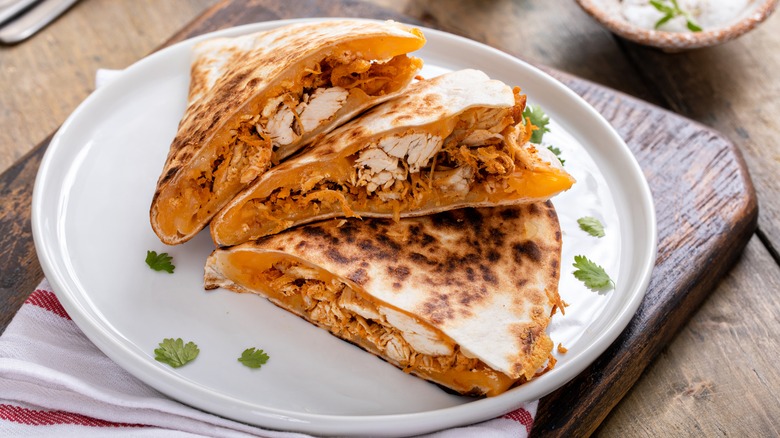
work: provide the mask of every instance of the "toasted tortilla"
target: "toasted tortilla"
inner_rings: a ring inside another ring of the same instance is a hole
[[[575,182],[552,152],[529,142],[534,127],[522,117],[525,100],[518,87],[514,89],[475,70],[463,70],[412,84],[401,96],[378,106],[327,135],[302,153],[265,173],[224,208],[211,222],[212,238],[218,246],[236,245],[301,224],[334,217],[412,217],[468,206],[495,206],[543,201],[571,186]]]
[[[271,166],[369,107],[395,96],[410,83],[422,65],[422,61],[405,55],[423,46],[426,41],[419,30],[393,22],[342,21],[291,24],[273,30],[232,38],[222,38],[204,41],[194,47],[188,103],[157,185],[150,212],[151,226],[162,241],[168,244],[182,243],[200,231],[217,212],[240,191]]]
[[[336,219],[303,226],[234,247],[214,250],[205,266],[205,288],[221,287],[238,292],[260,294],[275,304],[407,371],[463,394],[494,396],[529,380],[549,366],[553,343],[545,331],[559,302],[558,285],[560,270],[561,234],[555,209],[550,201],[517,206],[454,210],[427,216],[403,219],[399,222],[386,219]]]

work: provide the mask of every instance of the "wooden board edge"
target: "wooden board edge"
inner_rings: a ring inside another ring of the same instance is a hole
[[[32,234],[31,213],[33,187],[39,166],[53,134],[52,134],[26,154],[0,175],[0,196],[4,200],[0,207],[0,244],[3,250],[0,256],[0,322],[0,333],[2,333],[18,310],[44,276],[36,253]]]

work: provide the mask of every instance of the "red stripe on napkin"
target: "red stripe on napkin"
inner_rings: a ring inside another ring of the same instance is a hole
[[[37,289],[26,299],[25,304],[31,304],[40,307],[68,320],[71,319],[53,292],[40,289]]]
[[[0,404],[0,419],[26,425],[41,426],[68,424],[95,427],[148,427],[140,424],[119,423],[102,420],[78,414],[61,411],[55,411],[35,410],[7,404]]]
[[[519,408],[514,411],[505,414],[502,418],[510,419],[518,422],[525,426],[529,435],[532,428],[533,422],[533,418],[530,413],[526,410],[522,408]]]

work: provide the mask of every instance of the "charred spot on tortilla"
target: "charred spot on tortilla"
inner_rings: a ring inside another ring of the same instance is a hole
[[[558,260],[552,260],[550,263],[550,268],[551,266],[550,272],[550,276],[553,277],[558,278],[559,276],[558,267],[559,269],[559,264]]]
[[[557,217],[541,213],[550,206],[526,204],[464,211],[459,210],[395,221],[384,219],[335,219],[297,227],[258,240],[214,251],[208,260],[204,280],[208,289],[220,286],[234,291],[257,293],[319,327],[382,358],[399,369],[466,395],[498,395],[531,379],[553,366],[552,343],[545,331],[560,300],[558,290],[561,242],[553,237],[560,231]],[[489,238],[499,230],[507,236]],[[343,230],[348,228],[349,239],[343,237]]]
[[[538,245],[533,241],[518,242],[512,245],[514,261],[518,264],[522,264],[524,259],[530,259],[533,263],[537,263],[541,260],[542,254]]]
[[[465,271],[466,273],[466,277],[469,282],[473,282],[475,279],[476,278],[474,269],[471,267],[466,267]]]
[[[434,223],[437,227],[444,228],[457,228],[462,226],[463,218],[459,215],[457,210],[453,211],[449,211],[443,212],[439,214],[434,215]]]
[[[530,281],[527,279],[523,278],[517,280],[516,285],[518,288],[522,288]]]
[[[432,265],[435,265],[436,263],[428,258],[424,255],[418,252],[413,252],[409,254],[409,256],[410,260],[416,264],[421,263]]]
[[[448,295],[438,294],[431,297],[426,301],[422,303],[422,308],[420,312],[422,316],[426,317],[431,321],[435,323],[441,323],[445,321],[453,319],[455,316],[455,312],[450,304]]]
[[[501,211],[500,215],[503,219],[508,220],[517,219],[519,216],[519,212],[515,210],[511,209],[506,209]]]
[[[492,250],[490,250],[487,255],[487,259],[491,262],[496,262],[500,260],[501,259],[501,255],[498,251]]]
[[[358,284],[364,284],[368,279],[368,277],[365,269],[361,268],[350,274],[348,278]]]
[[[338,228],[338,232],[351,243],[354,241],[356,234],[356,229],[349,221],[342,226]]]
[[[338,249],[331,247],[327,252],[328,257],[333,261],[337,263],[345,265],[351,263],[352,259],[343,255]]]
[[[312,226],[308,227],[302,228],[302,230],[305,234],[306,235],[314,237],[320,237],[325,236],[326,232],[325,231],[322,227],[315,226]]]
[[[494,272],[488,267],[486,265],[480,264],[479,266],[482,278],[486,282],[493,285],[497,285],[498,281],[496,276]]]
[[[393,277],[400,281],[406,280],[409,276],[411,271],[407,266],[388,266],[387,269],[388,274]]]

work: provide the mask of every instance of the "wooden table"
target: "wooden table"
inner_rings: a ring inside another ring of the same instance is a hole
[[[547,66],[611,87],[712,127],[734,142],[744,154],[760,201],[759,225],[740,259],[698,309],[596,430],[600,436],[780,436],[780,372],[775,359],[780,348],[780,257],[777,251],[780,240],[780,183],[775,175],[780,167],[780,81],[776,80],[780,65],[780,14],[776,14],[760,28],[736,41],[718,47],[673,55],[665,54],[617,39],[586,16],[573,2],[521,1],[371,0],[381,6],[439,28],[499,47],[535,64]],[[153,0],[92,0],[80,2],[68,14],[24,44],[0,48],[0,169],[11,169],[14,178],[29,178],[37,169],[13,164],[47,137],[92,90],[95,68],[123,68],[158,47],[181,27],[215,4],[216,0],[161,1]],[[13,230],[0,238],[0,264],[10,277],[0,279],[2,309],[16,309],[30,290],[10,290],[11,285],[34,284],[42,275],[35,259],[23,260],[18,268],[5,265],[25,230]],[[20,206],[0,203],[0,219]],[[14,311],[5,311],[0,317],[4,328]],[[705,272],[710,266],[690,266],[689,270]],[[13,199],[14,193],[1,192],[2,199]],[[351,1],[358,10],[367,6]]]

